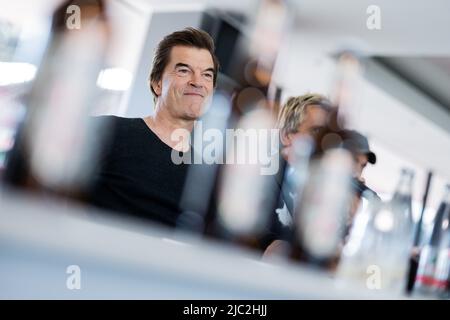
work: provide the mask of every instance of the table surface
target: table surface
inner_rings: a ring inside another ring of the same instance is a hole
[[[114,217],[81,205],[53,199],[40,199],[29,195],[13,193],[0,190],[0,298],[5,299],[255,299],[398,299],[405,298],[381,291],[357,288],[337,281],[329,274],[286,261],[262,262],[259,255],[253,251],[197,237],[171,229],[165,229],[149,223],[140,223],[120,217]],[[74,265],[79,267],[79,279],[80,289],[69,289],[67,282],[74,277],[69,268]]]

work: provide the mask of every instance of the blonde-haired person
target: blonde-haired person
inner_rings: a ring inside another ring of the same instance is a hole
[[[302,135],[308,135],[315,138],[326,125],[329,113],[332,108],[331,102],[323,95],[315,93],[309,93],[300,96],[290,97],[282,106],[279,112],[277,126],[280,130],[280,140],[282,145],[281,152],[284,159],[290,164],[292,159],[292,144],[295,139]],[[287,190],[283,187],[275,214],[275,221],[262,244],[265,250],[263,258],[265,258],[276,255],[284,255],[284,253],[289,247],[288,241],[292,230],[292,219],[294,190]],[[281,181],[277,181],[278,184],[281,188]]]
[[[309,135],[314,138],[325,126],[327,122],[327,118],[332,105],[329,99],[323,95],[316,93],[309,93],[300,96],[290,97],[282,107],[279,113],[277,125],[280,130],[280,139],[283,147],[282,152],[283,157],[289,162],[291,158],[290,153],[291,147],[294,139],[300,135]]]

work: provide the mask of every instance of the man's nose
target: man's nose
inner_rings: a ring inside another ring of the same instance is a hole
[[[203,81],[201,74],[197,73],[198,72],[193,72],[189,83],[192,86],[196,88],[200,88],[204,86]]]

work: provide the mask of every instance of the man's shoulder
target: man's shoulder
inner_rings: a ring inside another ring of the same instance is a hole
[[[99,115],[97,116],[92,116],[91,118],[95,121],[103,122],[120,123],[127,124],[135,122],[140,120],[142,118],[132,118],[122,117],[114,115]]]
[[[112,130],[119,132],[124,130],[127,131],[143,127],[142,126],[142,122],[143,122],[142,118],[129,118],[112,115],[103,115],[99,116],[93,116],[92,119],[94,121],[99,125],[104,126],[108,126]]]
[[[145,132],[144,128],[145,122],[140,118],[128,118],[111,115],[102,115],[100,116],[92,116],[93,127],[98,136],[103,136],[108,146],[115,148],[130,144],[131,142],[136,143],[145,137]]]

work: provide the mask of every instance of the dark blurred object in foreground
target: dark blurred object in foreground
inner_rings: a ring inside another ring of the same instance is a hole
[[[7,160],[7,166],[4,178],[8,184],[30,190],[38,190],[76,197],[80,197],[89,186],[93,171],[97,160],[99,147],[108,132],[107,128],[95,128],[95,122],[90,121],[90,113],[97,101],[98,89],[96,83],[110,42],[111,32],[103,1],[78,0],[64,2],[55,12],[52,18],[52,32],[42,64],[38,71],[29,96],[26,102],[27,112],[25,119],[20,128],[16,142]],[[68,12],[71,6],[76,6],[81,14],[77,22]]]

